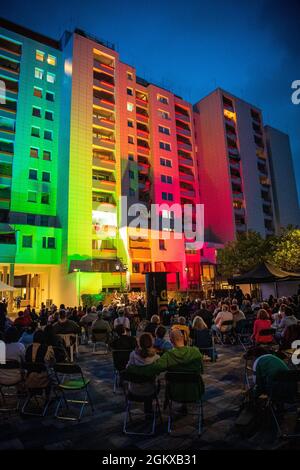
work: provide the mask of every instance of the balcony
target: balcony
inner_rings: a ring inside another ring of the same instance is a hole
[[[93,158],[93,165],[94,167],[98,167],[102,169],[113,171],[115,170],[115,160],[105,155],[100,155],[102,154],[96,155],[94,153]]]
[[[237,156],[239,156],[239,151],[236,147],[228,146],[228,149],[229,157],[233,157],[233,158]]]
[[[240,170],[240,166],[239,162],[234,160],[230,160],[230,169],[236,170]]]
[[[117,255],[117,249],[115,248],[104,248],[100,249],[94,249],[92,250],[92,254],[93,258],[112,259],[116,259]]]
[[[107,192],[115,192],[116,188],[116,182],[115,180],[107,179],[103,179],[95,178],[93,175],[92,180],[92,188]]]
[[[194,176],[193,174],[189,174],[181,172],[180,171],[179,176],[180,181],[189,181],[193,182],[194,180]]]
[[[190,167],[193,167],[194,163],[193,164],[193,159],[189,159],[181,156],[179,156],[179,164],[182,165]]]
[[[223,108],[228,111],[230,112],[234,112],[234,109],[232,100],[224,96],[223,97]]]
[[[94,78],[93,83],[94,86],[101,89],[109,92],[113,92],[114,90],[114,84],[113,84],[109,82],[104,79],[99,80]]]
[[[12,179],[12,175],[2,174],[0,169],[0,188],[9,188],[11,185]]]
[[[108,138],[103,136],[95,137],[94,135],[93,140],[93,145],[102,147],[103,148],[110,150],[114,149],[115,143],[115,139]]]
[[[138,152],[142,153],[146,155],[149,155],[150,151],[149,147],[146,147],[141,145],[137,145]]]
[[[137,128],[137,136],[143,138],[149,139],[149,132],[148,130],[144,130],[140,129]]]
[[[104,212],[115,211],[116,207],[116,203],[112,200],[109,200],[108,198],[107,202],[105,201],[99,201],[93,200],[92,203],[92,209],[96,211],[102,211]]]
[[[94,59],[94,65],[93,63],[94,68],[102,72],[108,73],[109,75],[114,76],[114,72],[115,70],[113,66],[108,64],[103,63],[96,59]]]
[[[107,99],[101,99],[94,97],[93,100],[93,104],[98,107],[102,108],[106,110],[113,111],[115,107],[115,106],[114,102],[106,100]]]
[[[175,111],[175,115],[176,119],[178,119],[184,122],[185,122],[189,123],[190,121],[190,117],[188,115],[182,114],[179,112]]]
[[[191,135],[191,131],[187,129],[186,129],[176,126],[176,130],[177,134],[184,136],[190,137]]]
[[[241,191],[233,190],[232,189],[232,194],[234,199],[243,200],[243,193]]]
[[[182,150],[190,152],[192,152],[192,145],[188,144],[178,141],[177,140],[177,144],[178,150]]]
[[[115,120],[106,118],[99,115],[94,115],[93,118],[93,124],[96,126],[98,126],[106,129],[113,130],[115,129]]]
[[[237,216],[245,216],[245,208],[243,207],[234,207],[234,214]]]
[[[260,184],[263,186],[270,186],[271,184],[271,182],[269,178],[265,177],[260,177]]]
[[[136,97],[136,104],[139,106],[143,106],[141,107],[147,108],[148,106],[148,101],[146,100],[144,100],[138,97]]]
[[[180,190],[180,195],[184,197],[191,198],[193,199],[196,195],[195,191],[193,190],[188,190],[184,188],[181,187]]]

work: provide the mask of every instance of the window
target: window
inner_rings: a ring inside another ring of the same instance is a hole
[[[132,266],[133,273],[139,273],[140,271],[140,264],[138,263],[133,263]]]
[[[25,248],[32,248],[32,235],[23,235],[22,240],[22,247]]]
[[[164,111],[160,110],[158,112],[159,117],[163,119],[169,120],[170,119],[170,115],[169,112]]]
[[[151,272],[151,263],[144,263],[144,272]]]
[[[49,216],[43,215],[41,215],[40,218],[40,225],[43,226],[49,226]]]
[[[30,147],[30,157],[35,158],[39,158],[39,150],[38,148]]]
[[[168,104],[168,98],[164,96],[160,95],[157,95],[157,100],[162,103],[164,104]]]
[[[129,177],[130,179],[134,179],[135,178],[134,171],[130,170],[129,171]]]
[[[134,107],[133,103],[127,102],[127,111],[132,112],[133,111]]]
[[[131,120],[126,121],[128,122],[128,127],[129,127],[133,128],[134,126],[133,121]]]
[[[35,97],[42,98],[42,89],[37,87],[34,87],[33,94]]]
[[[40,137],[40,128],[33,126],[32,125],[31,132],[31,136],[38,137]]]
[[[48,172],[44,172],[43,170],[42,175],[42,181],[45,182],[50,182],[50,173]]]
[[[53,119],[54,113],[51,111],[45,111],[45,119],[48,120],[53,121]]]
[[[43,72],[44,74],[43,70],[36,67],[35,68],[35,78],[38,79],[42,80],[43,78]]]
[[[129,80],[133,80],[133,74],[131,72],[127,72],[127,79]]]
[[[129,190],[129,195],[132,197],[136,196],[135,195],[135,190],[134,189],[130,187]]]
[[[37,193],[33,191],[28,191],[28,202],[36,203],[37,201]]]
[[[128,143],[133,144],[134,144],[134,137],[132,136],[128,136]]]
[[[42,193],[41,198],[41,203],[44,204],[49,204],[50,200],[50,196],[49,193]]]
[[[53,132],[48,130],[44,130],[44,138],[45,140],[49,140],[52,141],[53,139]]]
[[[55,249],[56,241],[54,237],[43,237],[42,240],[42,247],[44,248],[51,249]]]
[[[53,101],[55,100],[54,93],[50,92],[46,92],[46,100],[51,102],[55,102]]]
[[[32,115],[36,117],[39,117],[40,119],[41,115],[41,108],[35,107],[33,107],[32,111]]]
[[[171,150],[171,147],[169,143],[161,142],[159,144],[160,149],[166,150],[169,151]]]
[[[134,161],[134,155],[132,154],[128,154],[128,160],[133,161]]]
[[[169,201],[173,201],[173,194],[171,193],[162,192],[162,199],[165,200]]]
[[[48,55],[47,60],[48,64],[54,66],[56,66],[56,57],[51,55]]]
[[[159,250],[166,250],[165,244],[165,240],[159,240]]]
[[[37,50],[36,51],[36,60],[43,62],[44,60],[44,56],[45,56],[44,52]]]
[[[49,151],[45,151],[44,149],[43,154],[43,160],[50,161],[51,161],[51,152]]]
[[[38,178],[38,173],[36,169],[29,169],[29,179],[33,180],[37,180]]]
[[[172,177],[170,176],[165,175],[161,175],[161,182],[169,184],[172,184]]]
[[[127,88],[127,95],[132,96],[133,96],[133,89],[131,88]]]
[[[56,78],[55,74],[53,74],[49,72],[47,72],[47,78],[46,78],[48,83],[50,83],[54,84],[56,79]]]
[[[171,168],[172,166],[172,161],[164,158],[160,158],[160,164],[163,166]]]
[[[30,225],[35,225],[36,220],[36,216],[32,214],[28,214],[27,217],[27,224]]]
[[[170,135],[170,129],[163,126],[159,126],[158,129],[160,133],[163,133],[167,135]]]

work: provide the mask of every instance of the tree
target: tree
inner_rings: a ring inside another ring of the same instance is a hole
[[[267,259],[270,249],[270,240],[265,240],[258,232],[252,231],[246,232],[248,233],[238,234],[236,241],[227,243],[223,249],[218,250],[217,263],[218,261],[218,271],[222,276],[227,278],[231,277],[235,274],[243,274],[261,262]]]
[[[293,272],[300,272],[300,229],[290,226],[284,229],[283,228],[281,235],[272,239],[271,244],[271,249],[268,258],[270,262],[285,270]]]

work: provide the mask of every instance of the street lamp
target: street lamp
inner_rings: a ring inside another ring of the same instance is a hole
[[[186,297],[188,297],[188,276],[189,268],[186,266],[184,269],[186,273],[187,279],[187,286],[186,293]]]
[[[75,268],[74,267],[73,272],[78,273],[78,287],[77,291],[78,303],[80,307],[81,305],[81,287],[80,283],[81,279],[81,270],[79,268]]]

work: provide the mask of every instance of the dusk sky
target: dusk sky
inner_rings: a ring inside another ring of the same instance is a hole
[[[11,1],[1,5],[1,16],[49,36],[59,38],[65,29],[80,28],[91,34],[116,44],[121,60],[135,66],[139,76],[167,88],[194,103],[219,86],[263,109],[264,122],[282,130],[290,135],[299,193],[300,189],[300,105],[293,105],[291,99],[291,85],[294,80],[300,80],[300,2],[295,1],[263,0],[249,2],[212,0],[208,1],[176,0],[171,1],[157,0],[107,0],[69,1],[47,0]]]

